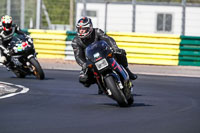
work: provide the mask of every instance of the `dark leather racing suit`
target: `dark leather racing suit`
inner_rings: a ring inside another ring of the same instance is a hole
[[[20,30],[19,25],[18,27],[15,23],[14,25],[13,23],[12,28],[10,31],[6,32],[1,28],[0,29],[0,39],[2,43],[3,44],[0,44],[1,45],[2,45],[6,48],[7,48],[9,44],[12,39],[12,38],[15,33],[19,34],[26,35],[23,31]]]
[[[85,49],[88,45],[96,41],[103,40],[107,42],[110,45],[114,52],[115,56],[117,59],[118,63],[120,63],[124,68],[128,70],[129,75],[132,74],[128,68],[128,64],[126,56],[126,54],[125,50],[121,49],[119,49],[114,40],[114,39],[105,34],[101,29],[97,28],[93,28],[93,30],[89,37],[85,38],[81,38],[77,36],[73,39],[72,44],[73,49],[74,51],[74,55],[77,63],[82,67],[82,71],[80,74],[80,75],[83,74],[83,73],[86,68],[86,64]],[[79,81],[84,84],[92,84],[94,80],[95,79],[91,79],[92,75],[93,74],[89,72],[89,74],[88,72],[84,78],[80,77],[82,78],[79,77]]]
[[[20,34],[26,36],[26,34],[22,31],[20,30],[19,26],[18,26],[15,24],[13,24],[10,31],[4,31],[2,27],[0,27],[0,47],[1,45],[0,52],[1,55],[0,56],[5,56],[8,60],[8,56],[7,54],[9,53],[4,53],[6,52],[2,49],[7,49],[9,46],[13,36],[14,36],[15,33]]]
[[[93,28],[93,30],[91,34],[88,38],[83,38],[85,39],[80,38],[77,36],[73,39],[72,44],[73,49],[74,51],[74,55],[77,62],[80,66],[85,67],[83,66],[86,61],[85,54],[85,52],[84,51],[87,46],[92,43],[96,41],[102,40],[106,41],[112,48],[114,52],[115,51],[119,50],[118,45],[117,47],[116,43],[113,38],[110,37],[105,34],[102,30],[97,28]]]

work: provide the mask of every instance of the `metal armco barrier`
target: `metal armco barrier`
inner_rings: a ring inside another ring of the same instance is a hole
[[[149,34],[129,33],[122,33],[108,32],[107,34],[115,39],[118,46],[126,50],[129,64],[130,63],[146,64],[165,65],[178,65],[179,60],[178,56],[180,52],[179,47],[179,45],[181,41],[179,36],[175,35],[169,35],[153,34]]]
[[[65,59],[66,57],[67,49],[65,48],[69,45],[72,45],[67,42],[67,35],[66,31],[62,31],[46,30],[41,30],[29,29],[28,31],[33,39],[34,40],[34,44],[35,48],[38,53],[38,58],[60,58]]]
[[[200,66],[200,37],[185,36],[166,34],[150,34],[134,33],[112,32],[107,32],[107,34],[115,39],[118,46],[126,50],[127,54],[128,62],[130,63],[141,64],[164,65],[183,65],[196,66]],[[76,34],[76,31],[63,31],[41,30],[32,30],[27,30],[33,38],[36,50],[39,58],[60,58],[70,60],[74,60],[74,55],[73,50],[71,46],[71,42]]]
[[[166,34],[148,34],[130,33],[108,32],[107,34],[114,38],[116,41],[117,45],[121,48],[125,49],[127,52],[128,62],[131,63],[143,64],[164,65],[183,65],[196,66],[200,66],[200,37],[187,36],[183,36]]]
[[[179,37],[181,38],[180,48],[179,59],[179,65],[183,65],[196,66],[200,66],[200,37],[188,36],[183,36]]]

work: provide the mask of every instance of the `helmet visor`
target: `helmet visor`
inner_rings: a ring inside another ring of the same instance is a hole
[[[12,25],[11,23],[4,23],[2,24],[4,28],[5,26],[6,29],[10,29]]]
[[[90,28],[88,27],[81,27],[77,28],[78,30],[78,32],[80,36],[84,36],[88,34],[90,30]]]

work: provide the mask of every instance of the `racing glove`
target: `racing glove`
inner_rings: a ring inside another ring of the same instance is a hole
[[[119,54],[122,55],[120,54],[126,55],[126,51],[123,49],[118,49],[120,48],[116,49],[113,49],[114,54]]]

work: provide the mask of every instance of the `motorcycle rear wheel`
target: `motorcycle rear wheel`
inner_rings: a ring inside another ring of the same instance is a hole
[[[112,76],[108,76],[105,80],[106,84],[108,88],[108,90],[109,88],[112,94],[113,99],[115,99],[121,108],[122,107],[127,107],[129,105],[127,100],[123,93],[118,87],[113,77]]]
[[[31,58],[30,61],[30,62],[32,65],[33,69],[33,73],[36,77],[38,79],[43,80],[45,77],[44,73],[39,63],[35,58]]]

